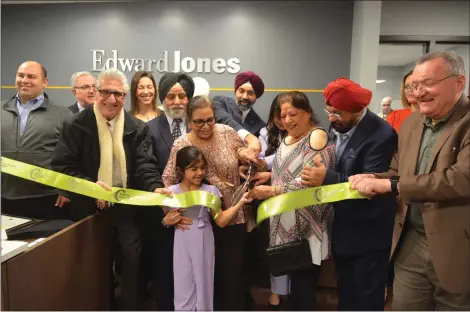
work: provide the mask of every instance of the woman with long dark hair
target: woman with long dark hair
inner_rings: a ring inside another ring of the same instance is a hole
[[[131,106],[130,113],[137,118],[145,122],[147,122],[159,116],[163,112],[157,108],[157,87],[155,79],[150,72],[143,71],[139,71],[134,74],[131,83],[131,88],[130,92],[131,100]]]
[[[260,154],[260,158],[264,158],[266,162],[268,171],[271,171],[273,160],[276,152],[283,138],[287,133],[282,123],[280,116],[281,111],[279,104],[279,98],[284,94],[280,92],[274,99],[271,105],[268,119],[267,126],[261,129],[259,137],[262,149]],[[268,300],[268,305],[271,310],[276,310],[280,308],[281,302],[281,295],[289,295],[289,276],[285,275],[277,277],[271,275],[270,279],[271,283],[271,294]],[[265,231],[269,233],[269,228]]]

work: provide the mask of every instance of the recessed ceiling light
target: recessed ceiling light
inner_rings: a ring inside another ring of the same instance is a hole
[[[377,84],[385,82],[387,80],[376,80],[376,82]]]

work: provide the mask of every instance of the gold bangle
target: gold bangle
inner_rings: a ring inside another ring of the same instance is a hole
[[[276,186],[272,185],[272,197],[275,197],[277,194],[276,190]]]

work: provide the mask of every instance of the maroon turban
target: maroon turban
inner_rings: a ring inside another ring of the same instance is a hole
[[[338,78],[327,85],[323,93],[325,99],[325,103],[330,105],[339,110],[349,112],[357,112],[364,108],[368,106],[370,102],[372,97],[372,93],[370,90],[363,88],[358,84],[346,78]]]
[[[261,97],[263,95],[264,91],[264,84],[261,78],[253,72],[251,71],[246,71],[248,72],[243,72],[238,74],[235,79],[235,93],[239,87],[244,84],[248,82],[250,82],[252,86],[257,98]]]

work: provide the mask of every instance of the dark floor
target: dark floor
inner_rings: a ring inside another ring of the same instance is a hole
[[[337,301],[336,289],[332,288],[319,288],[317,294],[318,310],[323,311],[336,311]],[[267,302],[270,294],[270,290],[266,288],[259,288],[257,287],[252,289],[252,293],[255,304],[252,309],[254,311],[267,311],[269,310]],[[392,290],[390,287],[388,290],[387,302],[384,305],[384,311],[391,311],[391,306]],[[152,300],[147,300],[143,309],[149,311],[155,310],[155,302]],[[283,300],[283,306],[279,309],[282,311],[289,311],[287,300]]]

